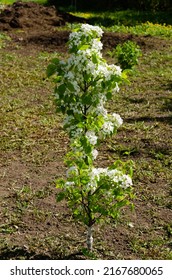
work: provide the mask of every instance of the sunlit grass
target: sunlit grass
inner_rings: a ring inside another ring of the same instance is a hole
[[[158,36],[163,37],[172,38],[172,26],[163,24],[164,25],[158,24],[154,24],[150,22],[147,22],[142,24],[134,26],[116,25],[105,29],[112,32],[113,32],[132,33],[130,34],[139,35],[143,35]]]
[[[111,12],[98,13],[94,13],[90,12],[86,13],[74,13],[75,15],[89,19],[90,23],[95,24],[101,26],[104,30],[114,32],[129,33],[137,35],[141,35],[160,36],[168,38],[172,38],[172,28],[170,16],[169,14],[161,13],[152,14],[145,12],[128,11],[121,11],[110,13]]]

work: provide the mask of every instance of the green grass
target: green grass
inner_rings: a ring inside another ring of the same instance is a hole
[[[128,33],[136,35],[150,36],[154,36],[168,38],[172,38],[172,27],[171,25],[159,24],[154,24],[150,22],[147,22],[145,23],[133,26],[117,25],[111,26],[113,27],[106,28],[107,31],[124,33]]]
[[[6,53],[1,60],[0,65],[1,65],[0,74],[3,82],[1,86],[2,109],[1,111],[3,131],[4,131],[1,140],[1,150],[21,149],[22,153],[22,156],[28,158],[33,156],[33,160],[37,162],[45,156],[48,148],[48,142],[55,141],[55,139],[48,139],[47,133],[52,125],[58,124],[58,115],[46,117],[52,105],[51,95],[50,94],[46,102],[42,102],[44,99],[44,93],[48,92],[46,80],[44,82],[45,74],[44,70],[41,66],[41,63],[46,68],[46,59],[43,58],[41,52],[38,57],[27,56],[27,60],[23,60],[23,57],[10,53]],[[43,136],[35,141],[33,135],[39,135],[39,134]],[[42,137],[47,138],[47,143],[42,143]],[[7,94],[6,85],[10,82],[10,86]],[[37,103],[33,108],[31,104],[37,100]],[[14,135],[12,131],[12,127],[17,131]],[[40,151],[35,148],[39,146],[42,147]],[[42,130],[45,132],[44,137],[42,134]],[[49,57],[53,57],[54,55],[49,55]],[[42,91],[42,96],[40,95],[40,91]],[[25,97],[23,100],[23,93]],[[39,115],[39,120],[37,119]]]

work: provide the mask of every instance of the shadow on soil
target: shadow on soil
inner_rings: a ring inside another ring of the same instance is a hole
[[[79,251],[72,254],[66,255],[58,254],[60,253],[53,251],[49,253],[51,254],[36,254],[38,253],[31,251],[30,253],[26,248],[14,247],[12,248],[5,248],[1,251],[0,256],[0,260],[10,260],[8,259],[17,260],[23,260],[21,259],[30,260],[80,260],[84,259],[84,255],[82,251]]]
[[[149,22],[147,21],[158,24],[163,24],[172,25],[172,12],[147,12],[127,10],[125,11],[119,11],[115,13],[114,12],[115,17],[111,18],[111,12],[106,12],[103,17],[99,16],[100,12],[97,16],[94,16],[89,19],[89,23],[94,25],[99,24],[97,25],[102,25],[106,27],[110,27],[114,25],[115,24],[120,25],[122,24],[128,26],[134,26],[142,23]]]
[[[145,116],[145,117],[132,118],[128,118],[124,120],[130,123],[135,122],[144,122],[142,121],[149,122],[162,122],[172,124],[172,116],[166,116],[162,117],[164,116],[160,117],[162,116],[157,117],[159,116],[155,117],[149,117]]]

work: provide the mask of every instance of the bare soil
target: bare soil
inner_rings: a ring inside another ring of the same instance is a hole
[[[55,179],[64,173],[63,157],[68,147],[68,140],[61,127],[56,127],[48,132],[40,129],[39,136],[32,136],[33,140],[37,142],[33,147],[34,151],[29,151],[24,161],[20,148],[1,150],[0,215],[0,238],[1,244],[0,259],[86,259],[81,249],[85,244],[85,237],[86,229],[80,224],[73,222],[70,212],[64,203],[57,204],[55,200]],[[171,238],[170,224],[172,219],[169,178],[163,174],[149,178],[143,174],[135,184],[139,185],[134,213],[124,209],[124,222],[117,225],[114,221],[104,227],[97,226],[94,234],[95,242],[95,251],[98,258],[107,259],[129,259],[154,258],[161,258],[160,250],[161,246],[169,252],[171,248],[169,237]],[[25,3],[17,2],[6,8],[0,15],[0,31],[4,32],[11,37],[12,41],[8,43],[5,49],[0,51],[7,53],[11,53],[24,58],[33,54],[37,54],[41,51],[67,53],[66,43],[69,35],[68,31],[61,31],[57,28],[69,23],[86,21],[67,14],[60,13],[53,7],[44,7],[31,2]],[[131,158],[135,161],[146,160],[148,170],[151,157],[150,150],[163,149],[168,157],[170,153],[166,148],[166,141],[171,138],[169,127],[171,123],[171,117],[155,114],[151,117],[146,118],[133,112],[125,116],[126,123],[145,122],[149,125],[157,125],[157,134],[160,125],[163,125],[164,135],[154,142],[150,139],[143,136],[141,131],[137,136],[133,130],[120,131],[115,141],[134,148],[130,150]],[[138,43],[145,54],[154,50],[163,51],[171,43],[159,38],[109,33],[103,35],[104,53],[108,50],[112,50],[117,44],[130,39]],[[109,142],[101,145],[101,155],[98,163],[102,166],[107,166],[114,151],[109,146]],[[40,104],[44,105],[45,100],[49,94],[43,87],[38,94],[40,99],[30,102],[30,107]],[[146,102],[145,97],[138,99],[134,94],[130,101],[140,106]],[[158,198],[159,193],[163,197],[165,205],[158,205],[157,201],[150,197],[150,193]],[[34,158],[28,159],[33,153],[40,154],[40,161],[35,162]],[[38,121],[36,116],[30,125],[30,129],[35,126]],[[160,242],[161,236],[168,241],[164,244]],[[119,155],[125,158],[122,148]],[[48,110],[48,115],[55,113]],[[41,147],[41,141],[45,142]],[[24,190],[23,186],[29,187]],[[149,196],[148,201],[145,196]]]

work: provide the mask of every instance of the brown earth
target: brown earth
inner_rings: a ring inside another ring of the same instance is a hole
[[[53,27],[57,27],[62,26],[66,24],[66,22],[70,23],[77,22],[84,22],[87,20],[73,16],[67,13],[62,13],[58,12],[56,8],[53,6],[46,7],[33,2],[23,2],[17,1],[19,2],[16,2],[12,5],[5,8],[0,15],[0,29],[5,31],[8,30],[15,28],[30,29],[39,29],[44,30],[49,29]]]
[[[33,139],[36,143],[24,158],[20,149],[1,151],[1,169],[0,204],[1,214],[0,219],[1,225],[0,240],[3,244],[0,254],[0,259],[85,259],[80,249],[85,243],[85,228],[79,223],[74,224],[70,214],[65,204],[57,204],[55,200],[56,191],[53,182],[59,175],[64,174],[63,157],[66,152],[68,141],[61,127],[47,132],[41,127],[38,138]],[[157,196],[163,187],[162,195],[166,195],[170,192],[164,175],[160,178],[153,178],[152,181],[144,177],[140,181],[139,197],[136,202],[135,208],[136,214],[127,213],[127,222],[132,218],[132,223],[123,224],[118,227],[113,223],[102,228],[98,226],[94,233],[96,252],[99,258],[109,259],[113,258],[138,259],[142,257],[137,251],[139,246],[142,246],[142,254],[144,259],[144,252],[149,245],[150,258],[160,254],[156,246],[149,242],[154,234],[159,238],[165,232],[164,225],[170,223],[171,209],[159,207],[155,204],[142,199],[145,195],[145,190]],[[66,43],[69,35],[69,31],[61,31],[57,28],[68,22],[86,22],[68,14],[58,13],[54,7],[44,7],[31,2],[27,3],[17,2],[3,11],[0,15],[0,31],[4,32],[11,37],[12,41],[8,43],[4,51],[15,54],[24,59],[27,55],[35,54],[42,51],[67,53]],[[150,52],[154,50],[162,50],[167,47],[168,43],[162,39],[149,37],[109,33],[105,33],[103,37],[104,51],[110,50],[118,44],[129,39],[138,42],[143,52]],[[147,157],[149,164],[150,157],[144,152],[152,147],[148,140],[138,134],[138,140],[141,136],[140,145],[140,154],[135,151],[132,155],[134,160]],[[125,141],[130,134],[130,140],[126,143],[136,145],[138,141],[132,131],[119,132],[116,140]],[[113,152],[106,145],[101,147],[100,166],[109,164],[109,156]],[[39,103],[43,106],[47,95],[46,90],[42,88],[39,93],[39,99],[28,103],[30,107],[35,106]],[[164,125],[170,121],[162,117],[165,133],[162,137],[170,137],[170,131]],[[30,129],[38,124],[37,115],[30,125]],[[33,153],[37,153],[37,157],[41,157],[39,162],[34,161]],[[127,121],[132,123],[137,117],[130,116]],[[147,119],[142,119],[152,124],[154,119]],[[162,121],[155,118],[155,122]],[[23,186],[30,186],[24,190]],[[161,221],[157,227],[157,220]],[[140,242],[135,241],[137,236]],[[150,233],[149,227],[153,228]],[[46,141],[41,145],[41,141]],[[52,114],[51,110],[48,114]]]

